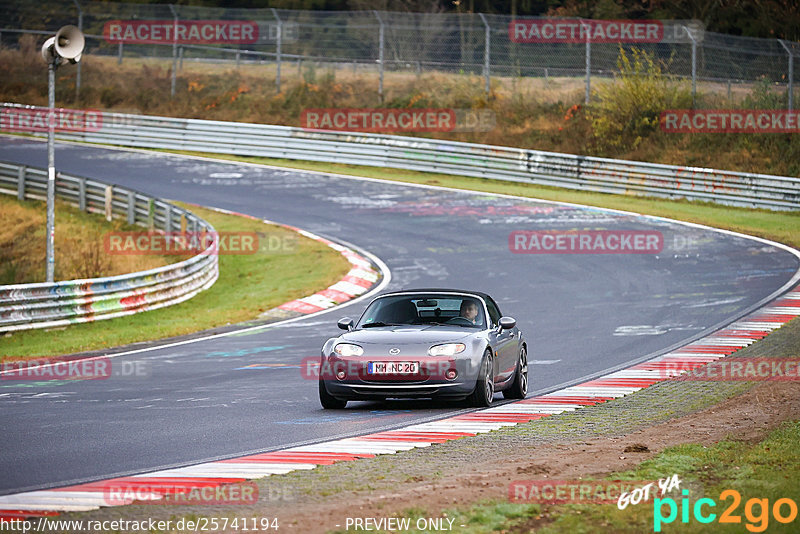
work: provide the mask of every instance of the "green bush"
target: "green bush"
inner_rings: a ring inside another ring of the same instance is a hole
[[[617,62],[619,74],[613,82],[598,86],[594,91],[593,103],[587,107],[586,115],[592,126],[592,140],[597,152],[615,151],[627,147],[635,149],[643,140],[658,129],[661,112],[667,109],[684,108],[690,107],[692,103],[691,94],[685,83],[673,82],[663,73],[662,66],[649,53],[633,48],[627,53],[621,46]]]
[[[754,85],[750,94],[745,97],[742,103],[742,108],[759,110],[766,109],[785,109],[787,105],[787,95],[773,90],[773,85],[765,76],[761,76]]]

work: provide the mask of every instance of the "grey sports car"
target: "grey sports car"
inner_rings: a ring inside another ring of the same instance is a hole
[[[482,407],[491,405],[495,391],[502,391],[505,398],[521,399],[526,396],[528,383],[527,346],[514,318],[502,316],[496,303],[489,295],[480,292],[443,289],[416,289],[388,293],[375,298],[355,324],[351,318],[343,318],[338,323],[339,328],[348,332],[329,340],[323,345],[319,371],[319,395],[322,406],[327,409],[343,409],[349,400],[426,397],[468,400],[471,405]]]

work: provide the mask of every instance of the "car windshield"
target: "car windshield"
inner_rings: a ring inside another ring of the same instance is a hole
[[[372,302],[362,316],[356,328],[364,328],[403,325],[437,325],[458,326],[468,328],[483,328],[486,323],[482,302],[475,297],[454,295],[421,294],[381,297]]]

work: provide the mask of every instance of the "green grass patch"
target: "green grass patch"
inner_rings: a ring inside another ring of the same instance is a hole
[[[180,304],[161,309],[119,318],[55,329],[23,331],[0,337],[0,356],[13,358],[50,356],[113,347],[126,344],[186,334],[205,329],[254,319],[261,313],[283,303],[312,293],[335,283],[349,270],[350,264],[339,253],[319,242],[300,236],[293,231],[244,217],[224,214],[192,206],[184,206],[208,221],[220,232],[257,232],[263,245],[265,237],[270,236],[296,244],[277,251],[260,249],[257,254],[219,255],[220,274],[216,283],[209,289]]]
[[[800,249],[800,212],[773,211],[764,209],[737,208],[705,202],[660,199],[644,197],[587,192],[551,187],[487,179],[365,166],[324,163],[179,151],[167,151],[175,153],[201,156],[224,160],[238,161],[308,170],[374,178],[410,183],[441,186],[476,191],[513,195],[530,198],[574,203],[652,215],[696,223],[743,233],[773,240]]]
[[[675,502],[677,514],[670,524],[662,521],[661,532],[797,532],[800,518],[787,523],[780,523],[773,514],[774,502],[787,498],[798,504],[797,481],[800,477],[800,421],[786,422],[771,433],[764,441],[754,444],[732,439],[707,447],[697,444],[687,444],[671,447],[632,470],[611,475],[608,480],[651,480],[664,479],[678,473],[682,490],[688,490],[688,522],[682,522],[682,495],[677,491],[670,493]],[[654,531],[654,498],[621,510],[614,504],[541,505],[526,503],[491,502],[477,504],[467,509],[448,510],[448,515],[468,525],[464,533],[487,532],[487,524],[510,533],[536,531],[544,534],[568,532],[573,533],[611,532],[636,534]],[[713,499],[717,506],[702,505],[702,515],[716,514],[714,520],[706,524],[698,521],[694,515],[694,504],[701,498]],[[729,508],[731,519],[740,518],[740,523],[720,523],[719,518]],[[791,516],[790,504],[783,504],[779,512],[785,519]],[[741,498],[737,505],[733,495],[720,497],[725,490],[735,490]],[[663,518],[669,516],[669,504],[661,506]],[[757,501],[767,500],[767,509],[763,510]]]

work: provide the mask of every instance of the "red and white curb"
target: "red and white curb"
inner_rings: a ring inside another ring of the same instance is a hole
[[[380,273],[373,268],[370,261],[346,246],[334,242],[305,230],[289,225],[259,218],[254,216],[221,208],[209,207],[191,204],[218,212],[242,217],[289,229],[303,236],[324,244],[340,253],[352,266],[346,275],[336,283],[325,289],[311,295],[282,304],[277,308],[285,311],[296,312],[303,315],[314,313],[339,305],[365,293],[371,289],[380,278]]]
[[[352,266],[350,270],[341,280],[329,287],[312,295],[282,304],[277,308],[288,311],[294,311],[303,314],[315,313],[338,305],[365,293],[379,280],[379,273],[372,268],[372,263],[349,248],[301,229],[286,225],[279,225],[293,230],[308,238],[323,243],[342,254]]]
[[[148,498],[159,500],[170,494],[190,492],[199,488],[216,487],[298,470],[308,470],[318,466],[394,453],[488,432],[615,399],[668,379],[671,374],[678,375],[725,357],[765,337],[800,314],[800,286],[741,319],[709,335],[668,353],[629,368],[546,394],[495,407],[431,422],[407,426],[399,429],[265,453],[48,490],[33,491],[0,497],[0,521],[23,518],[53,516],[60,512],[89,511],[102,507],[130,504],[133,499],[121,500],[116,496],[110,504],[105,495],[121,488],[130,489],[141,499],[139,488],[143,489]]]

